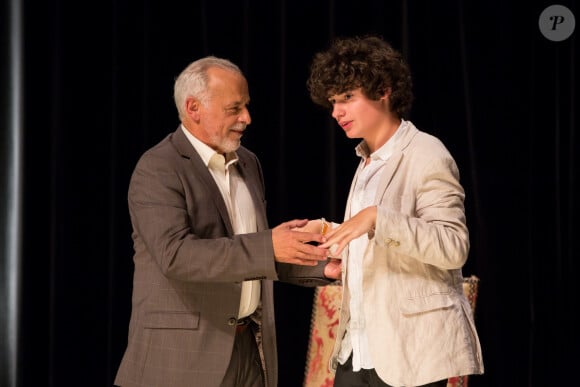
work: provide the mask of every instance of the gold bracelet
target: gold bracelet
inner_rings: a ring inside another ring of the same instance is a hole
[[[330,225],[326,222],[325,218],[322,218],[320,219],[321,223],[321,235],[325,235],[327,233],[329,226]]]

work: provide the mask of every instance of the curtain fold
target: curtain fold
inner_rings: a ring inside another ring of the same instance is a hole
[[[19,335],[22,323],[21,318],[21,249],[22,203],[21,199],[23,178],[22,156],[24,131],[22,122],[23,100],[23,43],[21,9],[20,2],[14,0],[5,2],[0,18],[1,32],[3,38],[0,44],[1,51],[0,82],[3,86],[0,92],[0,116],[2,120],[0,124],[0,371],[0,385],[10,387],[18,387],[19,351]]]

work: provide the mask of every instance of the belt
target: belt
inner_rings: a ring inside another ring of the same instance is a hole
[[[250,317],[247,317],[237,320],[236,331],[237,334],[244,332],[248,327],[251,321],[252,321]]]

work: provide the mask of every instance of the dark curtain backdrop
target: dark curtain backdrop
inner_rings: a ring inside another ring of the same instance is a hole
[[[578,31],[562,43],[545,40],[538,28],[538,17],[549,1],[340,1],[336,0],[250,1],[117,0],[105,2],[23,0],[24,82],[24,168],[22,286],[20,326],[19,387],[111,386],[126,343],[132,282],[132,248],[126,198],[130,175],[139,155],[179,125],[172,97],[173,80],[190,61],[212,53],[238,63],[249,79],[253,124],[242,142],[262,158],[266,181],[270,225],[294,218],[319,217],[341,221],[353,170],[358,162],[353,150],[357,141],[347,139],[326,112],[312,104],[305,89],[309,60],[335,36],[379,33],[405,54],[414,75],[415,101],[410,119],[420,128],[441,138],[457,160],[466,192],[466,208],[473,246],[463,274],[482,278],[475,320],[482,342],[486,373],[470,379],[470,386],[557,386],[577,380],[580,337],[574,315],[580,307],[577,284],[579,214],[576,46]],[[277,321],[279,331],[280,387],[298,387],[303,381],[313,290],[276,283]],[[558,1],[579,16],[576,1]]]

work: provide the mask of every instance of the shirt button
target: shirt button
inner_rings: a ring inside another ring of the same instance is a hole
[[[232,317],[228,319],[228,325],[231,326],[237,325],[237,319],[233,317]]]

